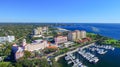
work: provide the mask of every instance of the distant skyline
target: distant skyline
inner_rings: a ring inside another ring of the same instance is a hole
[[[68,22],[87,23],[120,23],[120,0],[0,0],[0,23],[3,22],[24,22],[33,22],[48,22],[46,23],[53,22]]]

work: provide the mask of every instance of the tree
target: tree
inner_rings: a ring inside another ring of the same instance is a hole
[[[21,63],[17,63],[16,62],[15,67],[22,67],[22,64]]]
[[[24,57],[25,59],[30,57],[31,55],[32,54],[28,51],[24,51]]]
[[[50,67],[50,65],[49,65],[47,60],[45,59],[41,59],[41,63],[39,67]]]
[[[9,43],[7,41],[5,45],[4,43],[1,47],[0,55],[3,56],[8,56],[12,53],[11,52],[12,45]]]
[[[1,62],[0,65],[0,67],[15,67],[9,62]]]
[[[50,52],[54,52],[58,49],[56,48],[47,48],[43,50],[45,51],[44,52],[47,54],[52,53]]]
[[[60,67],[60,64],[59,63],[55,61],[56,60],[52,58],[51,60],[52,64],[51,67],[57,67],[55,66]]]
[[[35,67],[33,62],[31,60],[25,59],[23,60],[16,61],[18,62],[14,65],[17,67]]]
[[[49,65],[47,60],[44,58],[42,59],[31,59],[33,60],[26,59],[20,60],[15,63],[15,67],[50,67],[50,65]]]

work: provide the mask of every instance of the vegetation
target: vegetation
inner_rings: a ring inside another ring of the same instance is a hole
[[[46,59],[33,59],[31,60],[27,59],[23,59],[25,60],[20,60],[15,63],[14,64],[15,67],[50,67],[50,66],[47,61]]]
[[[53,37],[57,36],[57,31],[55,31],[59,29],[53,27],[49,27],[49,31],[50,31],[49,35],[51,36],[55,36]]]
[[[29,58],[31,56],[31,52],[27,51],[24,51],[24,58]]]
[[[31,39],[32,41],[40,39],[44,39],[41,37],[32,37]]]
[[[100,34],[87,33],[87,37],[88,35],[91,39],[92,37],[92,40],[95,40],[97,44],[104,45],[112,45],[118,47],[120,47],[120,40],[116,40],[112,38],[107,37],[99,35]]]
[[[45,48],[44,51],[44,53],[48,54],[56,51],[58,49],[56,48]]]
[[[59,56],[57,55],[63,54],[69,51],[69,48],[64,48],[59,50],[53,55],[55,56]]]
[[[10,63],[12,62],[0,62],[0,67],[57,67],[55,66],[60,67],[59,63],[57,62],[53,59],[51,59],[52,65],[50,65],[48,61],[46,60],[48,59],[43,58],[41,59],[25,59],[17,60],[17,61],[13,63],[14,62]]]
[[[13,64],[13,66],[18,67],[57,67],[55,66],[60,67],[59,63],[58,63],[53,59],[51,59],[52,64],[51,66],[45,58],[42,59],[31,59],[33,60],[26,59],[18,61],[17,62]]]
[[[11,52],[12,45],[10,43],[6,42],[6,43],[0,46],[0,57],[2,57],[2,60],[6,60],[9,56],[10,58]]]
[[[2,23],[4,24],[0,24],[0,36],[14,35],[16,39],[16,40],[19,39],[17,42],[19,42],[23,40],[25,37],[27,41],[27,42],[31,42],[32,38],[31,40],[31,36],[33,29],[39,26],[50,26],[54,24],[52,24],[48,25],[50,24],[44,24],[46,23],[42,24],[36,24],[38,23],[34,24],[30,23],[32,24],[23,24],[25,23],[20,24],[14,23],[6,24]],[[50,27],[50,30],[55,30],[55,28]],[[54,31],[53,33],[55,34]],[[20,39],[18,38],[22,38]]]
[[[59,64],[61,63],[56,62],[55,59],[52,58],[51,60],[52,64],[51,67],[63,67]]]
[[[23,39],[26,38],[27,40],[27,42],[31,42],[32,40],[41,39],[43,38],[31,38],[32,31],[35,27],[40,26],[45,26],[45,24],[27,24],[29,25],[23,24],[3,24],[1,25],[0,26],[0,36],[13,35],[17,38],[16,39],[19,39],[19,40],[18,41],[18,43]],[[51,59],[52,64],[51,64],[46,60],[48,59],[42,58],[40,59],[30,58],[32,54],[30,53],[32,52],[26,51],[23,53],[25,54],[24,57],[21,58],[15,62],[10,62],[12,61],[8,62],[4,61],[0,62],[0,67],[57,67],[55,66],[59,67],[63,67],[60,64],[53,59]],[[120,40],[117,40],[110,38],[99,35],[100,34],[87,33],[87,36],[91,38],[94,41],[99,44],[103,44],[105,45],[107,44],[116,46],[120,47]],[[5,42],[7,43],[0,46],[1,47],[0,50],[0,57],[2,57],[6,58],[10,56],[11,52],[11,45],[12,47],[11,43]],[[59,56],[57,55],[63,54],[71,50],[72,49],[67,48],[59,49],[60,50],[56,49],[52,49],[46,48],[44,51],[44,53],[48,54],[54,52],[55,52],[54,55],[55,56]],[[57,31],[57,28],[53,28],[51,25],[49,28],[50,33],[49,31],[49,35],[46,33],[45,32],[45,36],[54,36],[54,37],[58,35],[56,29]],[[72,50],[83,45],[84,44],[78,44],[76,42],[74,46],[73,44],[71,48],[73,48]],[[62,36],[63,35],[67,35],[68,32],[63,32]],[[35,52],[35,56],[37,56],[39,53],[40,52]],[[56,26],[58,25],[54,24],[52,25]],[[66,25],[64,24],[58,24],[61,25]],[[5,60],[4,58],[3,60]],[[19,38],[22,38],[20,39]]]
[[[0,67],[15,67],[9,62],[0,62]]]

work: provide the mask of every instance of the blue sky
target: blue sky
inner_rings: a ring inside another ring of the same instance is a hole
[[[80,22],[85,22],[90,23],[88,22],[105,23],[119,23],[120,21],[120,0],[0,0],[0,22],[77,22],[82,23]]]

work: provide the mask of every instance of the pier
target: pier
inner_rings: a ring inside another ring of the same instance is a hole
[[[78,51],[80,49],[78,48],[76,49],[63,54],[59,55],[55,57],[55,61],[56,61],[60,60],[58,59],[64,56],[68,53],[73,53]],[[80,47],[82,49],[86,48],[90,46],[95,45],[95,43],[93,43]]]
[[[80,59],[78,59],[74,56],[72,55],[74,54],[68,53],[67,52],[67,56],[65,58],[66,62],[67,60],[69,65],[70,64],[73,63],[73,66],[71,67],[88,67],[84,65],[83,64],[83,63],[78,60]]]

